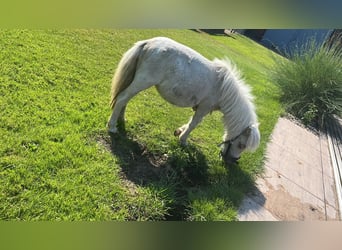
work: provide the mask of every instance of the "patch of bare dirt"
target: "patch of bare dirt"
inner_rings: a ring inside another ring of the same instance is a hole
[[[302,221],[307,220],[325,220],[325,213],[319,208],[313,205],[308,203],[304,203],[298,198],[291,196],[282,186],[278,186],[278,189],[271,189],[264,194],[265,198],[265,208],[271,212],[275,216],[284,221],[291,221],[298,220]]]

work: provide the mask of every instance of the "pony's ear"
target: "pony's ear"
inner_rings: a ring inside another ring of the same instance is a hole
[[[246,128],[246,129],[243,133],[244,135],[248,137],[248,135],[249,137],[252,131],[252,129],[257,128],[258,128],[259,124],[260,123],[255,123],[257,124],[254,124]]]
[[[251,133],[251,127],[250,127],[246,128],[246,130],[242,133],[246,136],[249,137]]]
[[[258,128],[258,124],[256,124],[249,127],[249,136],[246,144],[247,146],[247,150],[252,152],[256,150],[259,145],[260,141],[260,133]]]

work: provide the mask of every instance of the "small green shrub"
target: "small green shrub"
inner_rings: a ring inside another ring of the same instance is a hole
[[[285,105],[285,109],[303,121],[307,125],[314,125],[318,127],[322,126],[326,120],[334,115],[341,115],[342,111],[342,51],[338,43],[327,45],[318,46],[315,40],[311,38],[304,46],[296,48],[289,56],[290,60],[282,60],[275,67],[272,73],[272,77],[275,83],[279,86],[282,91],[281,99]]]

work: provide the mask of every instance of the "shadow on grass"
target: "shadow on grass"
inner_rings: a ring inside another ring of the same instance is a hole
[[[124,178],[138,186],[149,187],[153,187],[159,190],[167,190],[169,200],[172,200],[168,213],[165,217],[166,220],[186,220],[192,217],[189,213],[189,204],[195,199],[204,199],[208,201],[214,201],[218,199],[228,200],[236,207],[239,205],[246,191],[250,191],[254,186],[254,182],[251,177],[237,166],[232,166],[227,172],[230,174],[216,175],[210,174],[207,160],[205,156],[196,146],[191,144],[186,147],[182,147],[177,144],[170,145],[169,154],[161,152],[150,152],[147,147],[130,136],[123,132],[118,134],[103,137],[107,148],[111,150],[112,154],[116,156]]]
[[[177,149],[173,150],[173,155],[167,155],[166,153],[156,152],[150,152],[147,147],[133,138],[131,138],[125,134],[118,134],[114,135],[110,135],[110,149],[113,154],[118,157],[120,166],[126,178],[138,185],[144,186],[156,182],[163,180],[167,177],[169,180],[174,171],[178,171],[180,181],[189,185],[198,185],[207,183],[207,168],[208,168],[205,157],[197,148],[191,145],[187,147],[183,148],[177,145]]]

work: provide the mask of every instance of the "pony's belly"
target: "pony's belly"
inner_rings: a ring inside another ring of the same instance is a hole
[[[174,105],[182,107],[192,107],[197,106],[200,101],[200,97],[197,95],[193,89],[189,89],[185,87],[180,87],[174,86],[172,87],[160,85],[157,85],[156,87],[160,95],[167,101]]]

